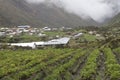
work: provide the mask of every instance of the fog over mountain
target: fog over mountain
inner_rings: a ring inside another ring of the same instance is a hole
[[[7,26],[7,27],[11,26],[12,28],[12,26],[25,25],[29,25],[37,27],[42,27],[46,26],[57,27],[65,26],[70,27],[87,26],[95,26],[99,24],[91,18],[90,17],[87,19],[86,20],[82,18],[75,14],[67,12],[65,9],[63,9],[64,4],[60,2],[56,1],[46,1],[48,0],[44,1],[44,0],[39,1],[39,0],[31,3],[31,0],[29,3],[24,0],[0,0],[0,27],[3,26]]]
[[[76,27],[81,26],[97,26],[103,24],[104,24],[109,21],[115,16],[120,13],[120,0],[0,0],[0,26],[9,26],[26,25],[26,24],[28,25],[41,27],[46,26],[55,26],[59,27],[64,26]],[[117,19],[119,18],[115,18],[113,19]],[[116,21],[118,20],[113,20]]]
[[[28,2],[37,4],[39,3],[43,3],[47,2],[57,4],[55,5],[62,7],[60,6],[64,7],[64,9],[71,13],[74,13],[80,16],[81,17],[86,19],[90,17],[96,21],[99,22],[104,22],[104,20],[111,18],[120,12],[120,0],[27,0]]]

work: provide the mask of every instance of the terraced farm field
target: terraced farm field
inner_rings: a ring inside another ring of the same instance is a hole
[[[16,51],[6,50],[0,51],[0,80],[120,80],[120,48],[112,49],[108,48],[100,49],[91,48],[89,49],[55,49],[37,50],[32,50]]]

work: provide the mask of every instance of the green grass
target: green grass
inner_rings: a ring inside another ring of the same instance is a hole
[[[65,33],[61,31],[50,31],[48,32],[43,32],[48,36],[57,36],[55,35],[64,36],[65,34]]]
[[[36,35],[23,35],[19,37],[22,39],[21,42],[25,42],[36,41],[40,41],[41,40],[40,37],[39,37]]]
[[[97,38],[95,35],[85,34],[84,35],[84,39],[87,41],[96,41],[96,37]]]

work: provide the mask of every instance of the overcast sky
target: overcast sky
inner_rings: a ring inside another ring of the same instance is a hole
[[[62,6],[59,4],[63,4],[62,5],[66,11],[71,12],[69,13],[74,13],[78,15],[83,18],[88,19],[86,18],[90,17],[95,20],[99,22],[101,22],[108,18],[110,18],[119,13],[120,11],[120,0],[28,0],[29,2],[36,3],[42,3],[46,1],[48,1],[55,4],[59,6]]]

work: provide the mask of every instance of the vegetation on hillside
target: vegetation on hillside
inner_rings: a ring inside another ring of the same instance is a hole
[[[12,27],[20,25],[30,25],[36,27],[41,27],[48,26],[55,27],[53,26],[57,27],[61,27],[65,26],[69,27],[74,26],[74,27],[82,25],[81,26],[95,25],[97,24],[94,20],[90,19],[89,20],[85,20],[81,18],[76,15],[69,13],[63,10],[63,9],[56,6],[52,4],[48,4],[50,5],[48,6],[47,7],[48,3],[44,3],[39,5],[31,4],[28,3],[24,0],[10,0],[4,1],[6,0],[0,0],[0,26]]]

